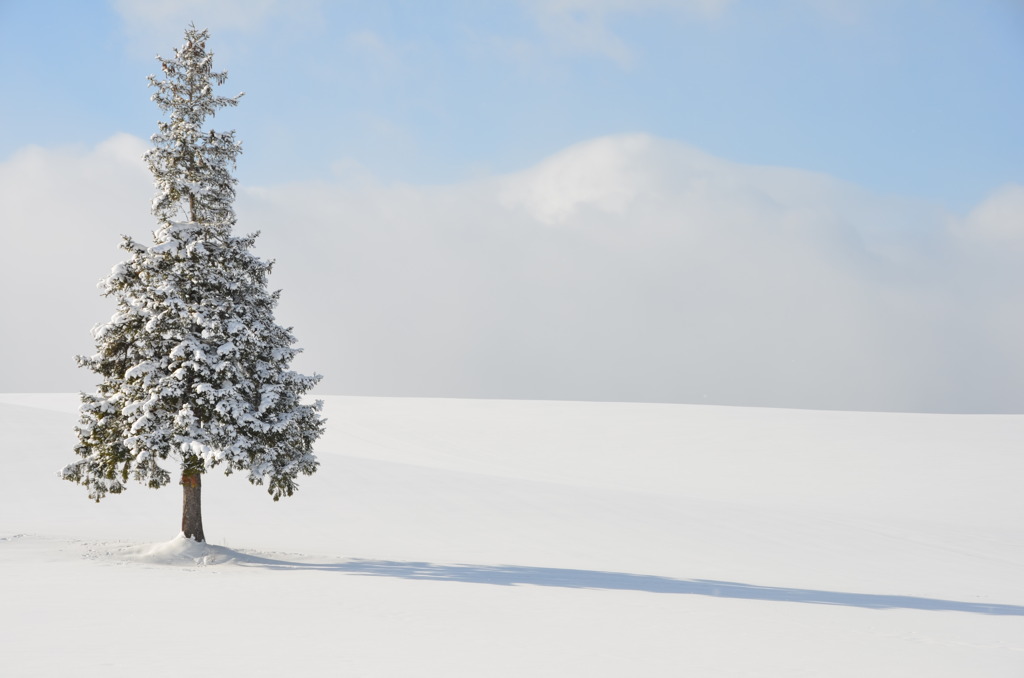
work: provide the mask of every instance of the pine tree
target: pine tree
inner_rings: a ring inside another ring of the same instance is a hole
[[[204,129],[204,122],[221,108],[237,105],[239,97],[216,96],[213,87],[224,83],[228,74],[212,70],[213,53],[205,50],[209,32],[190,26],[173,58],[160,58],[164,78],[149,77],[153,100],[170,119],[159,122],[153,148],[144,155],[158,189],[151,207],[159,225],[148,248],[125,235],[122,246],[130,255],[101,284],[105,295],[115,298],[117,310],[110,321],[93,329],[97,353],[76,360],[102,377],[96,394],[82,394],[75,452],[80,458],[60,471],[63,478],[86,486],[92,499],[123,492],[130,478],[157,489],[172,482],[168,463],[178,463],[183,491],[182,533],[198,541],[205,541],[201,515],[201,474],[220,465],[226,474],[245,471],[251,484],[265,485],[274,500],[294,494],[298,474],[312,475],[319,466],[311,446],[323,432],[322,403],[302,405],[299,398],[319,381],[319,375],[305,376],[288,369],[297,352],[290,329],[277,326],[273,313],[279,293],[266,290],[272,265],[250,253],[257,235],[233,236],[235,183],[233,172],[241,146],[233,134]]]

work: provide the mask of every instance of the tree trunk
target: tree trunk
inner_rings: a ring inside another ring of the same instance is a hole
[[[201,507],[201,473],[187,473],[182,475],[181,483],[183,487],[183,500],[182,531],[185,537],[193,539],[198,542],[205,542],[202,520]]]

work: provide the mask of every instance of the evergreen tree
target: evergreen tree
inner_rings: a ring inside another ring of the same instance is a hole
[[[121,247],[130,254],[101,284],[105,295],[115,298],[118,309],[109,322],[93,329],[97,353],[76,360],[102,377],[96,394],[83,394],[75,451],[80,458],[62,469],[61,477],[86,486],[92,499],[123,492],[130,477],[155,489],[172,482],[168,462],[179,464],[184,496],[182,530],[186,536],[204,542],[200,503],[202,474],[221,464],[226,474],[245,471],[252,484],[265,485],[275,501],[296,491],[296,476],[316,472],[318,463],[311,448],[324,429],[320,402],[303,406],[299,398],[319,381],[319,375],[305,376],[288,369],[297,351],[291,331],[276,324],[273,313],[279,293],[266,290],[272,265],[250,253],[257,235],[233,236],[235,180],[232,174],[241,146],[233,134],[204,129],[204,122],[224,106],[236,106],[240,97],[216,96],[213,86],[223,84],[228,74],[212,70],[213,53],[205,50],[209,32],[190,26],[173,58],[159,58],[164,78],[149,76],[153,99],[170,120],[159,122],[153,148],[144,156],[158,188],[151,209],[159,224],[148,247],[125,236]]]

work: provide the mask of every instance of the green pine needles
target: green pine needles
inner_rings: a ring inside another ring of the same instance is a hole
[[[291,330],[277,325],[273,316],[279,293],[266,290],[272,264],[251,254],[256,235],[234,236],[235,161],[242,148],[232,132],[218,133],[203,126],[221,107],[237,105],[239,98],[214,95],[214,86],[223,84],[228,74],[212,70],[212,53],[206,50],[208,31],[187,28],[184,45],[169,59],[159,58],[164,78],[150,77],[154,100],[170,120],[161,121],[145,159],[153,175],[157,191],[151,209],[159,224],[150,247],[125,237],[122,246],[130,255],[102,283],[105,294],[116,300],[117,310],[110,321],[93,329],[97,352],[90,357],[78,356],[78,362],[101,377],[96,394],[83,394],[75,451],[79,458],[62,470],[61,477],[86,486],[93,500],[124,491],[129,478],[155,488],[172,482],[169,464],[176,464],[186,487],[209,469],[221,466],[226,473],[245,472],[252,484],[265,485],[274,500],[294,494],[297,475],[314,473],[318,466],[312,445],[323,433],[322,403],[302,404],[299,399],[321,379],[318,375],[304,376],[288,368],[297,351]]]

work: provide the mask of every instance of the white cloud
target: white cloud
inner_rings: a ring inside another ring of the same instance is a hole
[[[664,11],[709,17],[715,16],[730,4],[732,0],[522,0],[543,31],[553,39],[558,46],[569,51],[600,54],[623,65],[628,65],[632,58],[630,48],[608,27],[609,19],[619,14]]]
[[[827,19],[843,24],[852,25],[859,24],[864,18],[864,14],[868,4],[862,0],[802,0],[803,4],[815,11]]]
[[[564,222],[581,209],[590,207],[620,215],[649,186],[653,178],[642,163],[633,162],[654,143],[650,137],[637,134],[600,139],[570,148],[544,161],[534,168],[510,177],[503,183],[500,198],[503,204],[510,207],[521,207],[539,221],[550,225]]]
[[[174,46],[180,45],[184,29],[193,22],[197,28],[208,29],[219,37],[226,31],[236,31],[247,34],[259,33],[270,27],[279,30],[283,27],[300,28],[300,33],[320,24],[322,0],[163,0],[156,2],[149,0],[111,0],[114,9],[121,15],[125,28],[131,39],[131,50],[139,54],[152,54],[155,46],[167,45]],[[155,51],[165,56],[171,56],[165,47]],[[219,38],[217,44],[224,45],[223,39]]]
[[[248,31],[260,26],[275,14],[282,11],[287,3],[282,0],[162,0],[156,3],[149,0],[113,0],[113,5],[126,21],[134,25],[143,24],[155,27],[162,27],[169,24],[178,32],[191,21],[196,21],[199,26],[215,29],[227,28]]]
[[[628,134],[579,144],[520,172],[445,187],[383,186],[366,178],[243,189],[239,199],[240,229],[263,231],[258,252],[277,261],[272,284],[284,290],[279,315],[307,350],[296,367],[325,373],[324,392],[392,395],[649,400],[862,409],[1003,411],[1024,409],[1024,325],[1017,310],[1024,304],[1024,276],[1016,259],[995,248],[974,248],[962,233],[1014,221],[1017,189],[1002,191],[951,230],[952,216],[930,206],[878,196],[826,176],[790,169],[739,165],[660,138]],[[89,388],[88,376],[72,368],[69,355],[90,350],[88,327],[110,315],[110,304],[96,296],[93,282],[119,260],[118,233],[145,237],[153,224],[147,210],[151,188],[139,158],[144,142],[120,135],[95,149],[26,150],[0,165],[0,220],[11,225],[0,258],[5,295],[0,303],[5,354],[25,357],[6,372],[1,391]]]
[[[145,238],[153,226],[148,211],[153,184],[141,156],[147,147],[140,139],[119,134],[93,149],[71,148],[49,149],[27,147],[0,164],[0,223],[4,224],[0,258],[0,285],[5,292],[0,297],[0,342],[8,359],[0,380],[0,391],[65,391],[88,387],[90,383],[74,374],[73,355],[92,351],[89,329],[112,313],[112,308],[98,297],[95,284],[119,258],[119,233]]]
[[[1001,244],[1014,243],[1019,246],[1024,246],[1024,185],[1010,184],[995,191],[974,209],[970,213],[965,221],[965,234]]]

